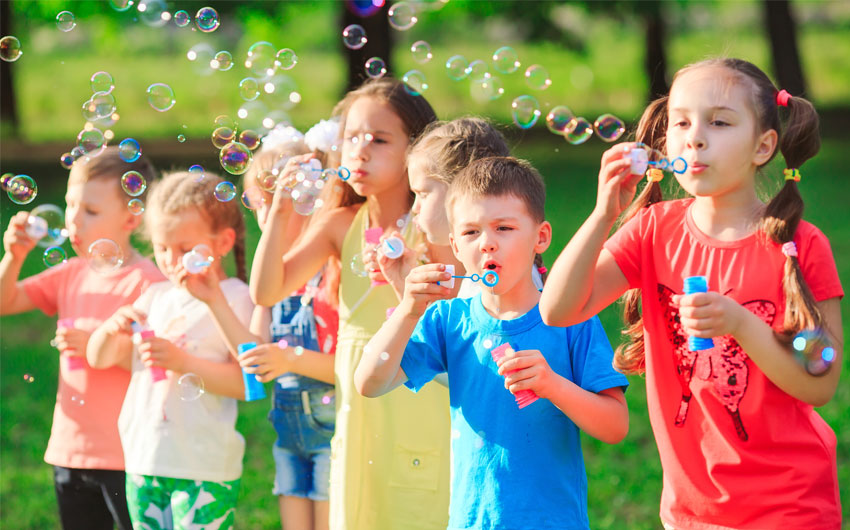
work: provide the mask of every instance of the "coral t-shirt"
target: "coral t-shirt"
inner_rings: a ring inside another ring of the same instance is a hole
[[[642,310],[645,333],[647,394],[649,414],[664,470],[660,515],[663,522],[677,529],[839,529],[841,514],[836,466],[836,435],[811,406],[789,395],[772,383],[731,336],[715,337],[713,349],[690,353],[671,296],[683,292],[683,277],[702,275],[708,278],[709,289],[731,297],[780,332],[786,307],[782,287],[785,258],[778,246],[758,232],[736,242],[711,239],[695,226],[689,208],[694,199],[661,202],[646,208],[614,234],[604,247],[612,254],[631,287],[642,289]],[[802,221],[794,237],[804,278],[817,301],[844,296],[827,238],[815,226]]]
[[[45,462],[68,468],[124,470],[124,459],[117,426],[117,421],[130,379],[130,372],[124,368],[93,369],[83,360],[83,368],[71,370],[66,362],[60,362],[59,380],[51,434],[45,455]],[[26,293],[35,306],[49,316],[58,313],[58,318],[73,318],[75,328],[92,332],[119,308],[132,303],[150,284],[164,280],[163,276],[150,259],[140,259],[109,273],[98,273],[89,268],[85,259],[77,257],[21,282]]]

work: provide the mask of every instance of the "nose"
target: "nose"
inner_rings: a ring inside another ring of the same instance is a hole
[[[355,137],[348,143],[349,147],[348,152],[349,158],[356,160],[367,160],[368,158],[367,148],[370,143],[365,136],[360,135]]]
[[[420,211],[421,207],[421,203],[420,199],[418,195],[415,195],[414,203],[413,204],[411,208],[411,213],[414,215],[418,215]]]
[[[481,237],[479,248],[482,253],[491,253],[495,251],[498,247],[494,237],[490,233],[489,231],[483,231]]]
[[[66,210],[66,214],[65,218],[66,222],[66,228],[71,229],[75,232],[79,232],[81,230],[82,216],[80,210],[77,208],[70,208]]]
[[[694,123],[690,128],[686,139],[688,148],[700,150],[706,148],[706,140],[703,132],[703,126],[699,123]]]

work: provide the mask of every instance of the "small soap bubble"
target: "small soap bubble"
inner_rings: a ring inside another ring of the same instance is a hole
[[[597,118],[593,125],[594,132],[596,133],[599,138],[606,142],[613,142],[620,138],[625,131],[625,126],[622,120],[611,114],[603,114]]]
[[[80,406],[84,406],[85,404],[85,400],[80,396],[76,396],[76,395],[71,397],[71,402],[76,405]]]
[[[482,342],[482,346],[487,349],[489,349],[493,347],[493,342],[490,338],[486,339]]]
[[[196,374],[192,373],[186,373],[179,378],[177,383],[178,389],[178,394],[181,400],[186,401],[194,401],[200,398],[205,392],[204,383],[202,378]]]
[[[535,97],[527,95],[523,95],[514,99],[511,106],[512,110],[512,117],[515,124],[522,129],[528,129],[535,125],[541,113],[539,103]]]
[[[347,48],[355,50],[363,47],[368,41],[365,30],[363,27],[357,24],[351,24],[344,29],[342,35],[344,44]]]
[[[333,391],[332,391],[323,395],[321,399],[322,404],[327,405],[328,405],[332,402],[333,398]]]
[[[122,12],[126,11],[135,4],[134,0],[109,0],[110,5],[114,11]]]
[[[197,74],[206,76],[212,74],[213,70],[210,66],[210,62],[214,57],[216,52],[208,43],[200,43],[191,47],[187,54],[186,53],[187,58],[192,64],[193,69]]]
[[[494,69],[503,74],[509,74],[514,72],[519,68],[521,64],[518,58],[518,54],[512,47],[504,46],[495,51],[492,57]]]
[[[424,74],[418,70],[410,70],[403,75],[402,81],[407,92],[414,96],[418,96],[428,90],[428,84]]]
[[[180,10],[174,13],[173,19],[175,23],[178,27],[185,27],[189,25],[191,21],[191,16],[186,10]]]
[[[28,204],[36,198],[38,191],[37,183],[29,176],[24,174],[20,174],[9,179],[6,185],[7,194],[12,202],[16,204],[23,205]]]
[[[312,186],[312,181],[305,181],[296,185],[294,189],[290,192],[292,198],[294,211],[300,215],[305,216],[310,215],[322,205],[317,198],[320,192],[318,188]]]
[[[0,59],[7,62],[13,62],[18,60],[23,53],[22,51],[20,42],[18,38],[13,36],[6,36],[1,38],[0,39]]]
[[[217,148],[221,149],[231,142],[235,140],[236,136],[234,129],[227,127],[218,127],[212,132],[211,137],[212,144]]]
[[[92,242],[87,250],[88,264],[95,272],[103,274],[111,272],[120,268],[123,263],[123,254],[119,245],[113,240],[103,238]]]
[[[380,78],[384,76],[387,72],[385,61],[379,57],[372,57],[366,61],[365,65],[365,69],[367,74],[370,78]]]
[[[195,182],[200,182],[204,179],[205,175],[204,170],[202,166],[197,164],[190,167],[188,171],[193,175]]]
[[[169,85],[161,83],[154,83],[148,87],[147,92],[148,102],[153,109],[159,112],[163,112],[167,111],[173,107],[175,103],[174,93]]]
[[[368,273],[361,253],[358,253],[353,256],[349,265],[351,270],[356,276],[361,277],[367,277]]]
[[[23,375],[23,380],[27,383],[33,383],[35,380],[34,376],[28,373],[27,373]]]
[[[578,145],[587,141],[593,135],[593,129],[590,123],[583,117],[572,118],[564,133],[565,140],[573,145]]]
[[[82,110],[84,118],[88,121],[93,121],[102,120],[107,118],[111,119],[116,109],[116,104],[114,96],[111,92],[96,92],[91,98],[84,103]]]
[[[79,133],[77,139],[77,144],[85,155],[92,157],[99,155],[106,146],[106,141],[103,132],[99,129],[93,128],[89,130],[84,130]]]
[[[130,163],[137,161],[141,157],[142,151],[138,141],[132,138],[128,138],[121,141],[118,146],[119,154],[120,158],[124,161]]]
[[[478,80],[482,78],[487,78],[491,77],[487,63],[481,60],[477,59],[469,63],[465,70],[466,75],[472,80]]]
[[[468,75],[467,71],[469,64],[465,57],[458,55],[454,55],[448,59],[445,66],[448,77],[455,81],[463,80]]]
[[[244,145],[250,150],[254,150],[260,145],[261,139],[259,133],[253,130],[247,129],[240,133],[238,138],[238,142]]]
[[[389,353],[387,352],[382,352],[379,356],[381,361],[388,361],[390,357]]]
[[[249,77],[241,80],[239,84],[239,92],[242,99],[246,101],[253,101],[259,96],[260,90],[258,81],[253,78]]]
[[[111,93],[114,88],[114,80],[110,73],[103,71],[93,73],[90,79],[90,85],[93,93],[103,92],[104,93]]]
[[[42,247],[58,246],[63,244],[67,238],[68,232],[65,226],[64,210],[53,204],[42,204],[37,206],[31,211],[27,220],[27,226],[26,230],[29,236],[38,240],[38,245]]]
[[[260,188],[255,186],[244,189],[241,199],[244,207],[250,210],[256,210],[264,203],[264,196]]]
[[[287,48],[283,48],[277,52],[276,57],[276,65],[280,68],[284,70],[289,70],[293,68],[298,62],[298,58],[295,52],[291,49]]]
[[[178,142],[180,143],[184,143],[186,140],[186,136],[182,134],[179,134],[177,137]]]
[[[233,66],[233,59],[231,53],[228,51],[224,50],[216,53],[215,57],[211,60],[211,67],[220,71],[229,71]]]
[[[131,197],[136,197],[142,194],[147,188],[146,180],[142,174],[135,170],[131,170],[124,173],[121,178],[121,185],[123,190]]]
[[[143,201],[137,198],[133,198],[128,201],[128,209],[133,215],[137,216],[143,214],[145,210],[145,206]]]
[[[79,146],[75,146],[71,151],[71,154],[75,159],[76,160],[85,155],[83,151]]]
[[[52,246],[45,249],[43,256],[43,263],[48,267],[52,267],[63,263],[68,259],[64,249],[59,246]]]
[[[215,198],[221,202],[228,202],[233,199],[236,195],[236,191],[235,187],[232,182],[227,181],[223,181],[216,185],[214,192]]]
[[[263,79],[272,75],[276,67],[277,59],[277,49],[270,43],[265,41],[261,41],[253,44],[248,50],[245,62],[245,67],[247,68],[259,78]]]
[[[237,142],[231,142],[222,148],[219,155],[219,159],[222,166],[228,173],[235,175],[241,175],[247,171],[252,160],[252,155],[251,150],[247,148],[244,144]]]
[[[452,429],[451,432],[451,438],[454,439],[459,439],[461,436],[461,432],[457,429]]]
[[[503,85],[500,78],[496,77],[482,77],[477,79],[472,80],[470,84],[470,92],[473,98],[480,102],[485,102],[495,100],[501,97],[504,93]]]
[[[73,13],[69,11],[61,11],[56,17],[56,24],[59,30],[64,32],[68,32],[74,29],[76,25],[75,17]]]
[[[528,86],[536,90],[546,90],[551,84],[551,80],[548,72],[542,65],[531,65],[526,70],[524,75]]]
[[[304,352],[304,348],[303,347],[299,345],[294,348],[294,354],[297,356],[302,356]]]
[[[794,355],[798,362],[804,366],[808,373],[815,375],[822,375],[827,372],[836,357],[834,347],[832,346],[828,336],[823,330],[817,329],[807,329],[799,332],[792,340],[792,347],[794,351]]]
[[[260,187],[264,190],[268,192],[274,192],[276,185],[277,179],[277,175],[275,171],[266,169],[259,172],[257,176],[257,181]]]
[[[546,124],[548,129],[553,133],[559,135],[563,135],[570,123],[575,117],[571,110],[565,106],[556,106],[550,110],[546,117]]]
[[[153,27],[162,27],[168,20],[162,15],[167,12],[167,6],[164,0],[138,0],[137,9],[139,13],[139,17],[144,24]]]
[[[204,7],[199,9],[195,16],[196,25],[200,31],[207,33],[212,32],[219,28],[220,22],[218,13],[213,7]]]
[[[67,169],[71,169],[75,160],[74,156],[69,152],[67,152],[60,156],[60,162],[63,168]]]
[[[428,62],[433,58],[431,47],[425,40],[415,41],[411,47],[411,52],[414,60],[418,63],[423,64]]]
[[[388,18],[390,25],[395,29],[401,31],[406,31],[415,25],[418,20],[416,16],[416,11],[413,5],[407,2],[398,2],[389,9]]]

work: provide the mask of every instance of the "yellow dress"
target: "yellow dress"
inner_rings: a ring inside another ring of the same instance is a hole
[[[357,214],[345,238],[342,250],[339,317],[339,336],[335,362],[337,415],[335,434],[332,441],[330,480],[330,528],[334,530],[398,530],[445,529],[448,522],[450,471],[450,413],[448,389],[434,382],[430,383],[416,394],[402,386],[379,398],[365,398],[356,391],[352,377],[363,353],[363,348],[385,320],[387,309],[399,303],[390,285],[370,287],[370,279],[356,276],[349,265],[353,256],[361,252],[364,244],[364,230],[368,222],[368,207],[364,205]],[[404,232],[405,243],[412,248],[419,238],[409,222]]]

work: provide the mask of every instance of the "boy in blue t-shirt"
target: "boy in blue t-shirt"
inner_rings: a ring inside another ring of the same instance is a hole
[[[618,443],[628,432],[628,412],[623,392],[627,379],[611,367],[613,353],[597,317],[565,329],[544,325],[537,306],[540,296],[529,273],[536,254],[543,252],[551,241],[551,226],[544,219],[545,189],[540,175],[528,163],[509,157],[491,157],[474,162],[452,182],[447,199],[453,251],[470,275],[495,271],[499,282],[471,299],[448,299],[451,289],[438,283],[452,280],[444,264],[428,264],[413,269],[406,279],[403,300],[368,345],[355,374],[355,385],[364,396],[380,396],[403,384],[416,391],[441,372],[448,373],[452,424],[452,480],[449,528],[552,529],[589,528],[586,506],[586,481],[578,429],[608,443]]]

